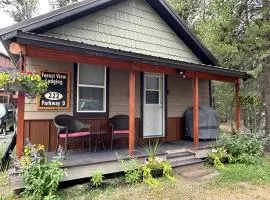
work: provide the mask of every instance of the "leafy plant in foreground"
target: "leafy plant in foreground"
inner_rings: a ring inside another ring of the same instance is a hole
[[[142,181],[142,177],[141,164],[135,159],[131,159],[128,161],[122,161],[122,167],[124,168],[125,182],[129,184],[133,184],[138,183]]]
[[[96,186],[96,188],[101,186],[103,183],[103,181],[104,177],[102,172],[98,171],[93,171],[95,172],[92,172],[90,177],[91,177],[90,181],[95,188]]]
[[[224,163],[228,163],[231,162],[232,158],[233,159],[231,155],[227,153],[227,151],[223,148],[225,147],[220,147],[216,149],[212,149],[212,152],[208,154],[208,160],[211,164],[212,162],[216,168],[223,168],[224,166],[223,162]]]
[[[261,139],[248,135],[243,134],[239,134],[233,135],[223,134],[220,139],[219,141],[219,145],[221,145],[232,157],[231,162],[246,163],[250,163],[251,164],[255,162],[256,158],[257,157],[262,154],[263,150],[264,143],[263,139]]]

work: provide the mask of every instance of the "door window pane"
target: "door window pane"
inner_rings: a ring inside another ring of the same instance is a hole
[[[147,76],[146,77],[146,89],[155,90],[159,90],[159,77]]]
[[[146,104],[159,104],[159,91],[146,91]]]
[[[105,72],[105,67],[102,67],[85,64],[80,64],[79,67],[79,84],[90,85],[100,86],[104,86]]]
[[[104,109],[104,89],[102,88],[81,87],[80,87],[79,88],[79,98],[78,107],[78,111],[103,111]]]

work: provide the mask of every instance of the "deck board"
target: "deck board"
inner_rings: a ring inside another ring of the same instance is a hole
[[[112,151],[110,150],[100,150],[96,152],[91,151],[87,150],[72,150],[67,152],[67,156],[63,160],[62,158],[63,167],[68,167],[86,165],[94,164],[99,163],[103,163],[122,160],[125,160],[130,158],[129,153],[127,148],[123,148],[125,149],[117,149]],[[177,142],[167,142],[163,144],[158,154],[160,156],[165,155],[169,153],[173,153],[183,151],[188,149],[191,150],[193,149],[193,142],[189,141],[181,141]],[[141,147],[137,147],[133,155],[137,158],[142,158],[147,156],[143,148]],[[200,147],[195,149],[202,149],[207,148],[214,147],[216,142],[210,141],[206,141],[208,142],[200,142]],[[55,157],[55,153],[53,152],[48,152],[47,155],[48,160],[53,160]]]

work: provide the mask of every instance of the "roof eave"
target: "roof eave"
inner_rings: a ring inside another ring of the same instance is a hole
[[[83,43],[75,42],[46,36],[33,34],[31,33],[18,32],[17,37],[17,42],[26,45],[33,46],[37,46],[43,48],[52,48],[52,49],[68,51],[87,54],[105,56],[105,57],[118,58],[125,60],[147,63],[155,65],[164,66],[185,70],[204,72],[228,76],[237,78],[248,79],[252,77],[248,74],[240,71],[223,68],[207,65],[198,64],[179,61],[156,57],[119,50],[96,46]]]

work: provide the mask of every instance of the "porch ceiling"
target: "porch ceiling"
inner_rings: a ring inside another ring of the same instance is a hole
[[[27,32],[17,31],[16,38],[16,42],[23,45],[27,46],[31,46],[57,50],[68,52],[83,54],[114,59],[120,59],[126,62],[132,63],[131,62],[144,64],[148,64],[158,68],[158,67],[169,68],[176,70],[182,70],[187,71],[200,72],[204,73],[225,76],[231,78],[237,78],[248,79],[253,77],[245,72],[216,66],[200,64],[191,63],[173,60],[157,57],[140,54],[119,50],[91,45],[67,40],[60,39],[43,35],[31,33]]]

